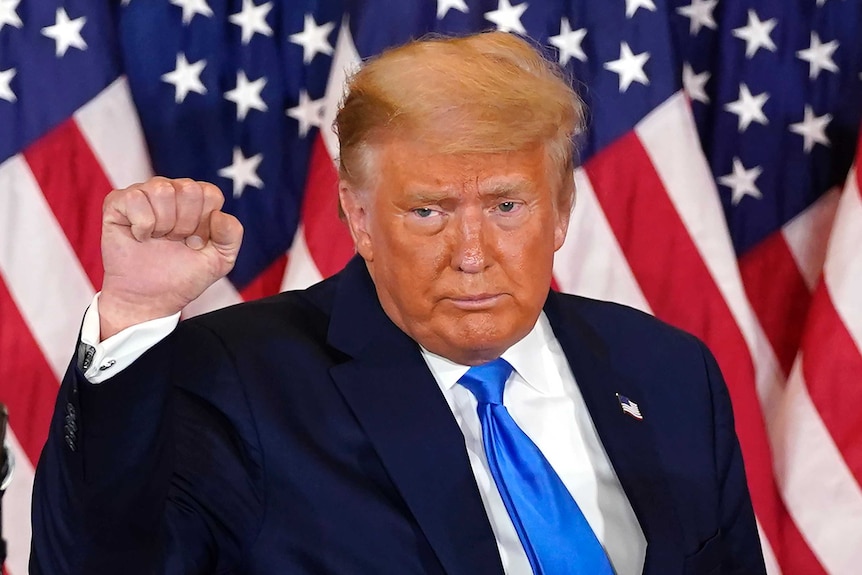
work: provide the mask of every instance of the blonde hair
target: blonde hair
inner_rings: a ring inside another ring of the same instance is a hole
[[[574,138],[582,129],[584,118],[583,105],[559,66],[548,60],[530,43],[514,35],[500,32],[489,32],[461,37],[428,37],[388,50],[369,60],[348,80],[345,96],[334,123],[340,146],[339,175],[348,185],[361,189],[370,185],[374,145],[388,138],[418,138],[442,153],[492,153],[524,150],[539,145],[545,145],[551,169],[560,170],[561,183],[571,181],[575,153]]]

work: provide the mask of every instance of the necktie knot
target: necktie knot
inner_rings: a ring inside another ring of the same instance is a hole
[[[494,404],[503,404],[503,391],[507,380],[513,369],[511,365],[501,357],[488,363],[472,367],[459,379],[459,383],[473,393],[479,403]]]

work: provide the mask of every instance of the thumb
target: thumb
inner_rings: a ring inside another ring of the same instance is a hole
[[[234,264],[241,245],[243,234],[243,226],[235,216],[221,211],[213,211],[210,216],[210,240],[217,251],[219,251],[230,264]]]

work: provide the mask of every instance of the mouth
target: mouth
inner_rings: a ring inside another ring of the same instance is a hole
[[[473,311],[489,309],[497,305],[502,298],[504,294],[494,293],[483,293],[472,295],[460,295],[447,298],[455,307],[462,310]]]

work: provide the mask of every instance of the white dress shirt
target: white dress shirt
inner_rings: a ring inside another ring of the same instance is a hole
[[[90,383],[99,384],[126,368],[150,348],[172,332],[180,320],[180,313],[152,320],[127,328],[100,342],[100,319],[98,309],[99,293],[97,293],[86,311],[82,325],[80,338],[83,344],[92,348],[92,356],[84,370],[84,375]]]
[[[501,355],[515,368],[504,389],[504,403],[514,420],[541,450],[577,503],[607,553],[617,575],[639,575],[642,571],[646,547],[644,535],[600,441],[577,384],[547,319],[543,312],[532,332]],[[476,400],[472,393],[457,382],[469,367],[457,364],[422,349],[422,354],[463,433],[471,467],[496,540],[507,575],[532,575],[531,567],[491,475],[484,453]],[[92,383],[101,383],[126,368],[176,327],[180,314],[149,321],[126,329],[101,342],[97,294],[86,312],[81,332],[81,342],[92,347],[92,357],[83,375]]]
[[[637,575],[642,573],[646,547],[645,538],[635,515],[604,449],[567,361],[544,313],[542,312],[532,332],[501,355],[514,369],[504,389],[504,403],[513,419],[540,449],[575,500],[604,548],[617,575]],[[423,349],[423,355],[463,433],[471,467],[493,530],[506,573],[510,575],[532,575],[528,559],[492,477],[484,452],[476,399],[470,391],[457,383],[470,367],[457,364]]]

